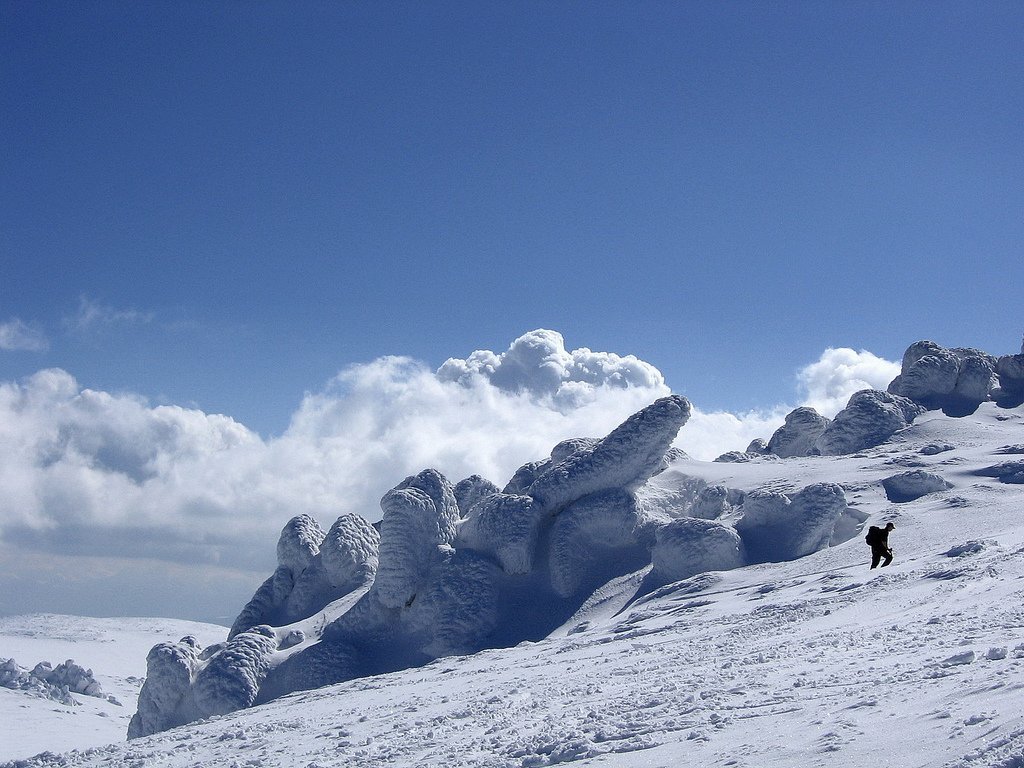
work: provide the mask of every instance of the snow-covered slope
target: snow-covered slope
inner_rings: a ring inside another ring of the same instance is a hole
[[[661,586],[649,567],[614,579],[590,595],[570,618],[543,640],[464,656],[450,656],[410,669],[343,682],[124,743],[20,762],[19,766],[451,766],[525,767],[565,763],[618,766],[927,766],[1017,768],[1024,766],[1024,490],[1019,473],[1024,461],[1024,407],[1006,409],[987,402],[965,419],[927,412],[881,445],[854,454],[724,463],[678,461],[650,480],[639,495],[649,510],[696,497],[728,523],[738,493],[772,499],[795,497],[808,486],[841,487],[850,510],[837,522],[834,545],[799,559],[704,573]],[[945,483],[910,502],[890,502],[881,481],[915,469],[939,476]],[[894,565],[869,572],[863,527],[893,520]],[[705,490],[724,485],[733,495]]]

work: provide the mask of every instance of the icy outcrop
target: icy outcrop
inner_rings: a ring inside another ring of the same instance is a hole
[[[731,527],[715,521],[693,518],[680,518],[658,528],[656,534],[656,541],[652,551],[652,561],[654,572],[665,581],[678,581],[700,573],[737,568],[745,564],[745,556],[743,544],[737,532]]]
[[[194,673],[199,664],[200,648],[194,637],[187,636],[177,643],[166,642],[155,645],[147,656],[147,676],[139,695],[137,711],[130,721],[127,735],[129,739],[141,737],[184,724],[198,718],[191,712],[183,711],[183,704],[191,692],[191,686]]]
[[[762,438],[756,438],[750,442],[744,452],[750,454],[763,454],[768,453],[768,443]]]
[[[338,518],[321,542],[319,554],[323,572],[330,585],[341,592],[346,592],[372,580],[377,571],[380,536],[376,529],[361,516],[354,514],[348,514]]]
[[[708,520],[714,520],[733,515],[738,506],[742,505],[745,495],[742,491],[727,488],[721,485],[710,485],[702,489],[687,512],[688,516]]]
[[[842,487],[834,484],[822,483],[808,486],[791,496],[769,491],[755,491],[747,494],[742,509],[743,517],[736,523],[736,529],[742,539],[751,562],[775,562],[795,559],[815,552],[828,546],[837,525],[846,510],[846,499]]]
[[[882,480],[882,484],[889,501],[896,503],[910,502],[930,493],[949,489],[953,486],[938,475],[918,469],[891,476]]]
[[[1024,403],[1024,348],[1021,354],[1008,355],[998,358],[995,369],[998,380],[998,389],[992,393],[993,397],[1000,406],[1007,408],[1016,407]]]
[[[549,561],[552,585],[558,595],[568,597],[574,594],[585,584],[588,576],[600,570],[602,565],[612,565],[617,558],[629,558],[642,550],[646,552],[653,543],[655,523],[641,514],[634,494],[621,489],[616,489],[589,495],[575,502],[561,512],[556,519],[551,534]]]
[[[470,515],[461,526],[457,545],[495,556],[507,574],[524,574],[533,569],[533,556],[536,548],[542,513],[531,497],[499,493],[488,497],[474,507]]]
[[[771,453],[753,452],[729,451],[713,459],[716,463],[743,463],[752,461],[769,460],[778,460],[779,457]]]
[[[1001,482],[1009,484],[1024,484],[1024,460],[1018,460],[1004,462],[988,467],[976,470],[974,474],[981,476],[997,478]]]
[[[831,421],[820,414],[812,407],[798,407],[786,416],[784,425],[775,432],[767,444],[767,452],[782,458],[800,457],[809,455],[815,450],[815,442]]]
[[[963,416],[974,412],[980,404],[988,399],[995,382],[994,376],[997,364],[995,358],[979,350],[967,348],[947,349],[931,341],[919,341],[911,345],[905,352],[900,373],[888,386],[889,393],[906,397],[929,409],[941,409],[950,416]]]
[[[283,529],[277,545],[278,566],[273,575],[264,582],[233,623],[228,639],[256,626],[263,625],[279,626],[309,617],[330,602],[372,580],[376,570],[379,536],[373,527],[359,516],[350,514],[339,518],[328,533],[324,533],[318,522],[308,515],[301,515],[290,520]]]
[[[225,644],[196,675],[192,691],[195,711],[202,718],[232,712],[252,705],[256,700],[260,686],[270,667],[271,654],[277,649],[276,635],[271,627],[259,626],[237,635]]]
[[[0,687],[27,692],[39,696],[51,699],[67,706],[75,706],[79,703],[70,695],[74,693],[97,698],[103,698],[112,703],[121,704],[112,696],[105,696],[99,682],[95,680],[92,670],[83,668],[70,659],[60,664],[55,668],[47,661],[40,662],[31,670],[24,669],[17,664],[14,659],[0,659]]]
[[[466,517],[475,505],[488,496],[500,492],[499,488],[493,483],[478,475],[473,475],[455,484],[453,491],[461,516]]]
[[[485,646],[486,639],[496,624],[500,571],[491,561],[469,550],[450,550],[440,565],[430,588],[420,595],[403,618],[406,630],[412,636],[420,639],[420,650],[429,657],[435,658],[447,655],[472,653]]]
[[[659,400],[630,417],[606,437],[588,449],[578,450],[537,477],[527,491],[544,510],[555,511],[576,500],[595,492],[619,488],[634,490],[657,472],[668,449],[679,430],[689,420],[691,404],[681,396],[673,395]]]
[[[815,448],[820,455],[844,455],[878,445],[911,423],[925,408],[904,397],[876,390],[862,390],[852,395],[846,408],[839,412],[816,441]]]
[[[378,572],[371,589],[383,605],[390,608],[399,608],[411,603],[431,570],[439,561],[441,554],[439,547],[449,545],[454,541],[460,514],[451,484],[437,470],[426,470],[408,479],[384,496],[380,503],[383,511]]]

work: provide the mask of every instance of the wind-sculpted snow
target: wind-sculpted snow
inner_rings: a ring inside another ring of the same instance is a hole
[[[289,521],[282,531],[277,547],[279,564],[273,575],[264,582],[233,623],[229,638],[261,624],[278,626],[309,617],[327,604],[371,580],[376,572],[379,536],[373,527],[357,515],[341,516],[326,535],[315,520],[305,514]]]
[[[409,604],[416,597],[432,567],[439,563],[441,554],[439,547],[451,544],[454,540],[460,515],[451,484],[436,470],[426,470],[415,477],[410,477],[383,497],[381,505],[384,515],[382,520],[379,565],[372,589],[382,604],[389,608],[400,608]]]
[[[493,494],[501,492],[499,488],[493,483],[479,475],[473,475],[455,484],[453,491],[461,516],[466,517],[472,508],[483,499]]]
[[[998,389],[992,396],[1001,407],[1012,408],[1024,404],[1024,348],[1021,354],[1003,356],[998,358],[996,365],[996,372],[998,379]]]
[[[631,417],[592,447],[576,451],[538,476],[527,491],[545,510],[554,511],[574,501],[597,491],[619,488],[634,490],[658,471],[666,452],[691,413],[690,403],[681,396],[674,395],[660,399]]]
[[[775,432],[767,444],[767,452],[782,458],[806,456],[814,451],[815,442],[831,421],[827,418],[822,416],[813,408],[801,407],[794,410],[786,416],[784,425]]]
[[[530,496],[499,493],[489,496],[475,506],[469,516],[463,523],[459,532],[459,545],[494,556],[507,574],[524,574],[532,571],[542,512]]]
[[[736,530],[730,526],[711,520],[686,517],[675,520],[657,529],[656,540],[652,553],[652,563],[656,574],[665,581],[678,581],[705,572],[738,568],[745,564],[745,554],[743,544]]]
[[[353,587],[373,579],[378,566],[378,555],[380,536],[376,529],[361,516],[352,513],[338,518],[326,535],[320,545],[320,557],[325,575],[332,586],[338,588]]]
[[[889,384],[888,391],[908,398],[930,409],[941,409],[950,416],[963,416],[974,412],[980,404],[988,399],[995,383],[996,359],[980,350],[965,348],[946,349],[932,341],[919,341],[911,345],[904,354],[900,375]]]
[[[561,511],[556,519],[552,531],[549,557],[552,586],[559,596],[568,597],[574,594],[585,584],[590,576],[618,558],[639,557],[638,552],[648,552],[653,542],[654,522],[642,515],[634,495],[621,489],[588,495]]]
[[[153,647],[147,657],[147,676],[139,695],[137,712],[131,719],[127,735],[129,739],[145,736],[183,724],[197,718],[190,713],[181,711],[183,702],[190,693],[193,675],[199,662],[200,647],[193,637],[189,636],[176,643],[161,643]]]
[[[952,487],[950,483],[935,473],[918,469],[887,477],[882,480],[882,484],[888,499],[895,503],[903,503],[912,501],[931,493],[948,489]]]
[[[413,636],[421,639],[420,650],[432,659],[447,655],[471,653],[484,647],[486,639],[493,630],[497,620],[498,583],[500,572],[493,562],[469,550],[449,550],[439,566],[431,588],[419,596],[403,617],[406,630]]]
[[[906,427],[926,409],[906,398],[877,390],[863,390],[852,395],[846,408],[838,413],[815,442],[815,449],[822,455],[845,455],[879,445],[898,431]]]
[[[808,486],[792,496],[770,491],[755,491],[747,494],[742,509],[743,517],[736,523],[736,529],[744,543],[750,562],[783,561],[802,557],[827,547],[847,506],[844,490],[839,485],[821,483]]]
[[[256,700],[260,686],[270,667],[271,655],[277,648],[276,634],[271,627],[259,626],[237,635],[225,644],[196,675],[192,691],[195,710],[199,717],[204,717],[232,712],[252,705]]]

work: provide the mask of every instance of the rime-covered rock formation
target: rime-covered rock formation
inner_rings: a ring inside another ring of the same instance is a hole
[[[199,717],[184,706],[186,698],[190,695],[194,674],[199,662],[200,649],[194,637],[187,636],[177,643],[161,643],[153,647],[147,657],[147,677],[139,695],[137,710],[130,722],[127,735],[129,739],[144,736],[184,724]]]
[[[653,571],[664,581],[678,581],[703,572],[736,568],[745,564],[745,554],[743,544],[736,530],[730,526],[711,520],[683,517],[658,528],[652,554]]]
[[[815,450],[822,455],[845,455],[878,445],[908,425],[926,409],[904,397],[875,390],[861,390],[851,397],[846,408],[839,412],[815,442]]]
[[[683,397],[674,395],[660,399],[631,417],[596,444],[576,450],[538,475],[528,489],[529,495],[546,510],[553,512],[578,499],[595,492],[619,488],[635,490],[658,471],[666,452],[679,430],[687,421],[691,412],[690,403]]]
[[[993,397],[1000,406],[1008,408],[1016,407],[1024,403],[1024,345],[1022,345],[1022,354],[1001,356],[996,363],[996,372],[998,379],[998,388],[992,393]]]
[[[768,443],[762,438],[756,438],[750,442],[744,452],[750,454],[764,454],[768,452]]]
[[[782,458],[807,456],[815,450],[815,442],[831,421],[820,414],[814,409],[809,407],[799,407],[786,416],[784,425],[775,432],[767,444],[767,452]]]
[[[453,491],[461,516],[465,517],[475,505],[485,498],[501,491],[495,484],[478,475],[473,475],[455,484]]]
[[[105,696],[99,682],[95,680],[92,670],[83,668],[70,659],[60,664],[55,668],[47,661],[40,662],[30,670],[21,667],[12,659],[0,659],[0,687],[27,692],[39,696],[51,699],[67,706],[75,706],[79,703],[71,695],[72,693],[99,698],[104,698],[113,703],[120,705],[114,696]]]
[[[339,518],[326,535],[315,520],[306,514],[293,518],[283,529],[277,546],[278,566],[273,575],[264,582],[233,623],[229,638],[258,625],[280,626],[309,616],[330,602],[371,581],[377,569],[377,553],[380,537],[376,530],[360,516],[349,514]]]
[[[937,474],[919,469],[896,474],[882,480],[882,484],[889,501],[896,503],[910,502],[930,493],[949,489],[953,486]]]
[[[523,574],[531,572],[542,518],[540,509],[529,496],[500,493],[489,496],[473,508],[473,513],[460,528],[459,541],[463,546],[495,557],[507,574]]]
[[[963,416],[974,412],[981,403],[986,401],[996,383],[995,374],[997,362],[993,356],[975,349],[965,348],[947,349],[931,341],[919,341],[911,345],[904,354],[900,374],[888,385],[888,392],[905,397],[929,409],[941,409],[950,416]]]
[[[743,517],[736,523],[736,529],[744,543],[750,562],[760,562],[790,560],[810,554],[827,546],[847,506],[843,489],[838,485],[824,483],[808,486],[792,496],[768,491],[754,491],[746,496],[742,509]]]
[[[382,520],[377,528],[354,514],[340,517],[326,534],[311,517],[297,516],[284,527],[278,547],[278,567],[243,610],[226,642],[201,650],[192,638],[156,646],[148,658],[149,673],[128,735],[134,737],[263,702],[294,691],[426,663],[435,658],[544,638],[570,618],[605,583],[651,567],[655,583],[771,559],[791,559],[828,546],[846,507],[841,487],[811,486],[791,495],[743,492],[680,476],[668,496],[649,482],[674,460],[681,467],[686,456],[670,447],[690,413],[690,403],[679,395],[661,399],[630,417],[604,438],[576,438],[558,443],[547,458],[522,466],[503,490],[476,475],[454,485],[432,468],[402,481],[381,499]],[[869,392],[897,410],[901,398]],[[778,460],[775,455],[756,453],[751,458]]]

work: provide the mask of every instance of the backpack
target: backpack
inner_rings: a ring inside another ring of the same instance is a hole
[[[882,529],[876,526],[870,526],[867,534],[865,537],[865,542],[869,545],[873,545],[881,543],[883,533]]]

